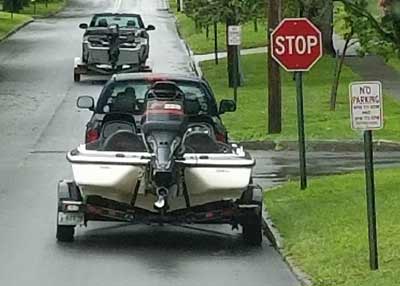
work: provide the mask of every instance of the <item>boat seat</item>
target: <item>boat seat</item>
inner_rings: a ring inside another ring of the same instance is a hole
[[[127,88],[126,91],[118,93],[112,104],[111,110],[112,112],[133,113],[135,110],[136,105],[136,101],[135,90],[132,88]]]
[[[145,152],[146,149],[141,137],[131,131],[125,130],[118,130],[107,138],[102,145],[103,151],[124,152]]]
[[[202,133],[194,132],[196,133],[192,133],[187,136],[184,142],[184,147],[185,145],[186,152],[193,153],[224,153],[224,151],[218,143],[206,133]]]
[[[108,27],[108,23],[106,19],[104,18],[103,18],[99,20],[97,26],[100,27]]]
[[[135,124],[129,122],[118,120],[114,120],[116,121],[110,121],[103,124],[101,131],[100,137],[103,141],[104,140],[117,131],[122,130],[129,131],[133,133],[136,133],[136,129]]]
[[[134,27],[135,29],[136,25],[136,22],[133,20],[128,20],[126,24],[126,26],[130,28]]]

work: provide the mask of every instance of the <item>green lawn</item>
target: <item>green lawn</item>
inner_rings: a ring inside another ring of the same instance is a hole
[[[204,28],[200,31],[196,30],[194,22],[192,20],[182,13],[176,13],[181,33],[195,54],[201,54],[212,53],[214,50],[214,38],[213,25],[209,27],[209,38],[206,37],[206,29]],[[265,19],[260,19],[258,22],[258,32],[255,32],[254,23],[250,22],[242,26],[242,48],[250,48],[264,46],[266,45],[266,26]],[[218,24],[218,32],[217,37],[219,44],[219,51],[226,51],[226,27],[222,24]],[[174,13],[177,9],[173,9]]]
[[[19,12],[22,14],[31,15],[37,17],[45,17],[51,15],[60,11],[65,5],[67,0],[52,0],[54,1],[49,0],[47,8],[43,0],[41,3],[36,2],[36,13],[33,12],[35,12],[35,8],[33,4],[31,3],[29,7],[25,7],[22,11]]]
[[[0,39],[4,37],[8,32],[28,21],[32,19],[31,17],[24,15],[15,14],[13,15],[13,19],[11,19],[11,14],[9,13],[4,12],[0,12]]]
[[[345,175],[326,177],[310,180],[310,188],[306,191],[299,191],[298,182],[291,182],[281,187],[265,193],[265,200],[266,206],[275,224],[281,233],[284,241],[284,252],[292,257],[297,265],[312,277],[315,286],[392,286],[400,284],[400,195],[398,188],[400,181],[400,169],[379,170],[376,174],[378,235],[380,262],[380,270],[375,272],[369,271],[369,262],[364,174],[360,173]]]
[[[170,10],[172,12],[176,12],[177,10],[177,0],[169,0]]]
[[[239,89],[238,110],[234,113],[223,115],[223,119],[229,130],[232,137],[237,140],[262,140],[267,139],[278,140],[295,140],[297,136],[297,125],[295,85],[291,74],[283,72],[282,76],[283,84],[283,131],[281,135],[266,135],[267,118],[266,111],[267,107],[266,54],[254,55],[242,56],[241,60],[245,81],[245,86]],[[361,135],[351,130],[349,118],[348,91],[348,86],[351,81],[360,80],[359,76],[345,66],[343,70],[338,95],[337,112],[329,112],[330,93],[335,63],[333,58],[325,57],[315,65],[311,71],[304,76],[305,115],[306,135],[308,140],[315,139],[358,139]],[[226,61],[224,59],[217,67],[212,60],[202,64],[202,70],[209,81],[218,99],[233,97],[233,91],[227,87]],[[384,106],[385,112],[385,129],[375,133],[377,138],[400,141],[400,104],[389,96],[385,96]]]

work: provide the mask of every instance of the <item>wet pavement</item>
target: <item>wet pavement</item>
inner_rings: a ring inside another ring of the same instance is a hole
[[[250,151],[257,161],[254,177],[257,183],[267,188],[276,186],[292,179],[299,177],[299,156],[298,152],[292,151]],[[363,170],[365,165],[364,154],[361,152],[309,152],[307,155],[307,172],[310,177],[317,177],[323,175],[348,173],[352,171]],[[374,157],[375,168],[381,168],[400,167],[400,152],[375,152]]]
[[[204,226],[198,229],[169,226],[132,226],[116,224],[91,223],[88,228],[78,229],[75,242],[71,244],[57,244],[55,238],[56,214],[56,187],[58,180],[71,177],[70,167],[65,158],[65,152],[83,141],[84,125],[90,116],[89,112],[76,110],[75,101],[79,95],[90,95],[96,97],[101,90],[104,78],[85,79],[79,84],[73,83],[73,57],[80,55],[82,31],[78,29],[78,24],[89,20],[90,14],[102,11],[123,11],[143,12],[146,24],[154,24],[158,28],[151,37],[151,56],[155,71],[187,72],[189,68],[188,57],[181,42],[177,37],[172,16],[162,9],[165,2],[157,0],[70,0],[67,10],[52,19],[37,20],[0,44],[0,224],[0,285],[101,285],[261,285],[286,286],[299,285],[280,257],[266,240],[261,248],[250,248],[245,246],[238,231],[233,231],[227,226]]]

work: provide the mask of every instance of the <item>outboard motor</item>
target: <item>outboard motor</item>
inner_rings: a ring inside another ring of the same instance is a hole
[[[170,187],[176,184],[177,173],[174,158],[175,152],[180,145],[185,125],[184,98],[184,94],[174,82],[161,81],[153,84],[146,95],[146,111],[142,121],[142,130],[149,148],[151,148],[155,155],[152,161],[152,169],[151,178],[156,188],[157,200],[154,204],[154,207],[159,210],[166,210],[168,207],[168,195]]]
[[[113,69],[117,69],[116,68],[119,58],[120,51],[119,49],[120,45],[119,32],[119,27],[117,24],[113,24],[108,27],[108,36],[107,36],[109,43],[109,60]]]

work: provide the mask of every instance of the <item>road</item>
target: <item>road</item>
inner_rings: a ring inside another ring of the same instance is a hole
[[[298,285],[294,277],[277,253],[265,241],[261,249],[247,247],[243,244],[239,232],[233,232],[227,227],[204,227],[200,230],[171,226],[130,226],[122,224],[90,224],[87,229],[79,229],[74,244],[58,244],[55,239],[56,209],[56,184],[59,179],[72,177],[70,167],[65,159],[65,152],[83,141],[84,125],[90,114],[76,109],[75,104],[78,95],[97,96],[104,82],[100,79],[86,80],[78,84],[72,82],[73,57],[80,55],[80,44],[82,32],[78,28],[79,23],[88,21],[90,14],[99,11],[132,11],[143,13],[147,24],[154,24],[157,28],[151,39],[152,50],[151,55],[155,71],[189,72],[188,58],[174,28],[173,18],[165,11],[161,11],[163,2],[159,0],[70,0],[66,11],[51,19],[38,20],[0,44],[0,205],[0,286],[21,285],[149,285],[260,285],[287,286]]]

